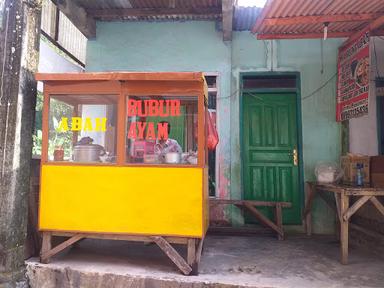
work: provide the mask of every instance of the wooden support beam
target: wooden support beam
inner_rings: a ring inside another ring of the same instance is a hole
[[[40,262],[46,264],[49,262],[49,258],[43,258],[44,253],[45,254],[52,249],[52,236],[50,232],[43,232],[42,237],[42,245],[40,253]]]
[[[305,207],[303,213],[303,219],[305,231],[309,237],[312,233],[312,217],[311,212],[313,200],[317,192],[313,183],[308,182],[306,183],[305,192]]]
[[[344,42],[343,46],[344,46],[357,39],[360,37],[361,37],[362,33],[367,30],[371,31],[376,30],[380,28],[384,25],[384,15],[381,16],[377,18],[373,21],[366,25],[365,27],[358,31],[352,34],[346,42]]]
[[[348,264],[348,257],[349,235],[349,231],[348,227],[349,223],[349,220],[347,220],[341,219],[340,228],[340,239],[341,249],[340,251],[341,263],[345,265]],[[340,193],[340,214],[343,215],[345,214],[349,207],[349,196],[345,194],[345,192],[344,191]]]
[[[196,240],[194,239],[188,239],[187,250],[187,262],[191,267],[196,261]]]
[[[192,272],[192,269],[188,264],[180,255],[163,237],[157,236],[150,237],[160,248],[172,261],[181,271],[183,274],[188,275]]]
[[[247,208],[250,213],[258,220],[263,224],[271,228],[275,231],[282,237],[284,237],[283,231],[274,223],[260,212],[254,207],[250,204],[245,202],[244,207]]]
[[[283,232],[283,224],[282,213],[282,209],[281,204],[278,203],[275,208],[275,220],[277,227],[281,230],[279,231]],[[284,236],[279,233],[278,234],[278,240],[284,240]]]
[[[254,34],[258,33],[264,21],[266,16],[267,16],[270,11],[272,7],[274,0],[267,0],[267,1],[263,9],[262,10],[261,14],[258,16],[256,21],[253,27],[251,32]]]
[[[222,10],[223,38],[224,41],[230,41],[232,40],[232,36],[233,16],[233,0],[222,0]]]
[[[131,241],[144,242],[151,242],[152,240],[150,236],[131,235],[119,234],[94,233],[84,233],[84,238],[97,239],[119,240]],[[177,244],[181,244],[185,245],[189,242],[186,238],[182,237],[164,237],[165,240],[170,243]],[[54,236],[71,237],[74,233],[66,232],[55,231],[51,233]]]
[[[83,7],[76,5],[76,1],[66,0],[52,0],[57,6],[62,13],[67,16],[72,23],[89,39],[96,38],[96,21],[91,17],[87,13]]]
[[[53,248],[47,251],[43,251],[42,255],[41,256],[41,262],[44,263],[48,263],[50,258],[51,257],[56,254],[75,243],[80,240],[84,238],[84,235],[80,234],[76,234],[67,240]]]
[[[264,19],[263,26],[277,26],[286,25],[307,24],[315,24],[328,22],[332,23],[333,22],[367,22],[376,19],[380,15],[376,13],[366,13],[364,14],[351,14],[329,15],[303,16],[290,17],[280,18],[272,18]]]
[[[348,221],[353,214],[369,200],[370,200],[372,196],[363,196],[357,200],[345,213],[344,212],[343,219],[346,221]]]
[[[325,34],[321,33],[305,33],[299,34],[301,33],[270,33],[266,34],[257,34],[257,39],[262,40],[284,39],[314,39],[323,38]],[[351,36],[353,32],[328,32],[327,37],[328,38],[340,38],[349,37]]]
[[[341,212],[340,208],[341,204],[340,203],[340,195],[338,193],[334,193],[335,197],[335,200],[337,212],[337,218],[340,223],[342,220],[342,216],[340,210]]]
[[[373,195],[370,199],[371,201],[374,205],[379,211],[384,217],[384,207],[382,203],[374,196]]]
[[[191,239],[188,239],[187,250],[187,261],[188,265],[192,268],[191,275],[198,275],[198,265],[197,258],[196,243],[197,245],[196,239]]]
[[[292,203],[288,202],[280,202],[264,201],[244,200],[221,199],[220,199],[210,199],[209,202],[213,205],[222,205],[228,204],[239,205],[243,205],[246,203],[253,205],[251,206],[270,207],[274,207],[278,204],[279,204],[284,208],[288,208],[292,207]]]
[[[221,235],[236,236],[257,234],[262,235],[272,235],[274,232],[269,229],[265,229],[264,227],[244,227],[224,226],[210,226],[208,232],[210,234]]]
[[[222,12],[220,8],[214,7],[200,8],[191,7],[187,8],[141,8],[111,9],[87,9],[86,12],[91,16],[95,18],[110,19],[110,20],[117,19],[124,17],[145,17],[160,16],[183,15],[216,15],[221,16]]]
[[[196,260],[197,264],[199,264],[201,259],[202,252],[204,243],[204,238],[203,238],[199,240],[199,242],[196,253]]]
[[[335,235],[337,240],[340,241],[341,238],[340,237],[341,233],[340,235],[341,222],[343,221],[341,214],[341,210],[340,208],[341,206],[340,201],[341,198],[340,193],[333,193],[335,198],[336,210],[336,228]]]
[[[307,182],[305,192],[306,190],[305,208],[303,213],[303,217],[305,217],[311,212],[313,200],[315,197],[317,193],[317,191],[314,184],[310,182]]]

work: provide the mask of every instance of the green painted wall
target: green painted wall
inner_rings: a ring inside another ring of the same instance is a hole
[[[218,101],[218,127],[220,138],[220,144],[218,148],[219,197],[241,197],[241,165],[239,131],[239,78],[240,72],[291,71],[300,72],[302,98],[311,93],[336,73],[337,47],[343,42],[339,40],[326,40],[321,50],[321,40],[303,40],[259,41],[248,32],[234,32],[233,41],[225,43],[222,40],[222,33],[216,30],[214,22],[196,21],[194,22],[160,23],[138,22],[127,23],[115,22],[97,22],[97,39],[88,42],[86,66],[87,71],[199,71],[220,73],[220,97]],[[337,161],[340,149],[339,137],[340,127],[335,121],[335,78],[328,85],[314,95],[302,101],[302,112],[304,171],[305,180],[313,179],[314,164],[321,160]],[[321,203],[316,203],[314,210],[314,231],[320,233],[333,232],[333,214]],[[231,214],[234,224],[242,224],[241,216],[233,210]]]

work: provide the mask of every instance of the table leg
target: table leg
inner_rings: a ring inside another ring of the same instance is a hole
[[[304,219],[304,227],[307,235],[309,236],[313,233],[312,232],[311,226],[312,222],[311,212],[312,204],[316,191],[316,190],[313,184],[311,183],[307,183],[305,191],[306,198],[305,201],[305,207],[303,215]]]
[[[339,241],[341,241],[340,234],[341,225],[340,218],[341,220],[340,201],[340,193],[333,193],[335,198],[336,208],[336,225],[335,229],[336,239]]]
[[[343,216],[349,208],[349,196],[345,194],[344,190],[343,192],[340,193],[340,239],[341,249],[341,263],[344,264],[348,264],[348,253],[349,227],[348,228],[349,220],[345,220]]]

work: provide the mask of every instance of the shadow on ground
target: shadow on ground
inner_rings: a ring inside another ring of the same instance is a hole
[[[31,288],[72,287],[125,287],[145,288],[164,287],[194,288],[207,287],[277,287],[281,288],[296,287],[384,287],[384,259],[379,256],[364,250],[350,248],[350,265],[342,265],[338,262],[339,258],[339,244],[334,238],[326,236],[315,236],[308,238],[304,236],[289,236],[285,241],[279,241],[272,237],[255,235],[251,236],[219,236],[209,235],[206,240],[200,267],[200,276],[182,276],[171,262],[156,245],[152,244],[87,239],[82,241],[79,245],[52,259],[50,264],[40,264],[37,259],[31,259],[27,261],[27,273]],[[179,251],[186,255],[182,247],[178,247]]]

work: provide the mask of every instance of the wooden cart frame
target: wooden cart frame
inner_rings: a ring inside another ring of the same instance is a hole
[[[122,235],[112,234],[82,233],[56,232],[51,232],[45,231],[41,233],[43,237],[42,242],[42,246],[40,254],[40,262],[46,264],[50,262],[50,258],[58,253],[71,246],[77,242],[86,238],[110,240],[118,240],[142,242],[153,242],[157,244],[159,248],[163,251],[184,275],[198,275],[198,268],[200,261],[203,247],[204,239],[195,238],[175,237],[149,236]],[[171,244],[181,244],[186,246],[187,250],[187,258],[186,260],[173,248]],[[52,248],[52,238],[55,236],[70,237],[60,244]]]
[[[84,95],[88,94],[107,95],[118,95],[117,112],[117,131],[126,131],[126,102],[129,95],[139,96],[156,95],[183,96],[198,96],[198,137],[197,141],[198,155],[197,165],[192,165],[187,167],[201,168],[203,188],[202,195],[203,202],[202,231],[198,237],[190,235],[147,234],[103,232],[89,231],[75,231],[41,228],[39,212],[39,229],[42,233],[43,239],[40,257],[42,263],[48,263],[51,257],[69,247],[80,240],[88,238],[152,242],[156,243],[161,249],[185,275],[197,275],[205,234],[208,228],[207,218],[209,214],[208,209],[207,168],[207,152],[205,144],[206,123],[205,116],[205,111],[207,103],[207,89],[202,73],[179,72],[161,73],[111,72],[113,73],[77,73],[55,74],[36,74],[36,80],[44,82],[44,93],[42,135],[42,147],[41,166],[88,166],[88,163],[81,163],[48,161],[49,111],[50,95],[71,94]],[[125,133],[117,133],[117,152],[116,163],[112,164],[100,163],[91,166],[136,167],[185,168],[187,166],[166,164],[162,165],[126,163],[126,152]],[[187,247],[187,259],[184,259],[170,244],[181,244]],[[56,236],[64,236],[69,238],[57,246],[52,247],[52,238]]]

